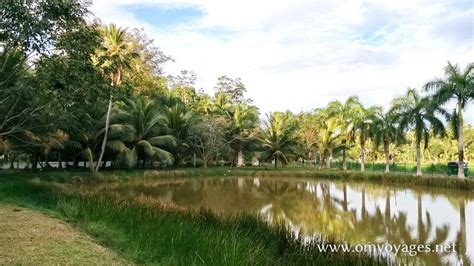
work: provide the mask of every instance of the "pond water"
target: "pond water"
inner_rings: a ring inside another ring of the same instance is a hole
[[[271,178],[201,178],[197,179],[166,180],[154,181],[146,180],[114,183],[95,188],[100,191],[106,190],[115,192],[125,197],[146,196],[169,202],[185,207],[212,209],[215,213],[232,214],[245,212],[259,215],[270,223],[283,222],[300,235],[309,236],[320,233],[337,237],[349,243],[392,244],[408,244],[451,245],[455,242],[455,252],[441,252],[419,253],[415,257],[405,256],[401,251],[396,258],[401,262],[411,261],[416,264],[437,265],[448,263],[470,265],[474,260],[474,196],[472,192],[453,190],[439,190],[421,187],[384,186],[376,184],[359,182],[349,183],[338,181]]]

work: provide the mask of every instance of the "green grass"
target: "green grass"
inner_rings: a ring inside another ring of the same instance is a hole
[[[433,187],[451,189],[474,190],[474,179],[470,177],[464,179],[460,179],[456,177],[423,175],[422,177],[417,177],[412,174],[374,172],[344,171],[335,169],[323,170],[308,166],[304,167],[293,165],[277,168],[269,167],[247,167],[230,169],[229,167],[215,167],[206,169],[202,168],[190,168],[159,170],[109,170],[94,174],[82,171],[69,171],[61,170],[41,172],[34,173],[34,172],[22,170],[6,170],[0,171],[0,180],[5,179],[29,179],[38,177],[42,180],[66,183],[97,181],[104,182],[109,181],[126,180],[136,178],[180,178],[203,177],[229,177],[233,176],[244,177],[264,177],[307,178],[356,181],[364,181],[383,184],[395,184]]]
[[[64,192],[51,182],[38,181],[33,173],[26,176],[18,175],[0,178],[0,201],[41,210],[73,224],[91,235],[102,243],[130,261],[147,264],[155,263],[177,265],[209,264],[214,265],[301,265],[313,264],[320,265],[326,264],[335,265],[387,265],[386,259],[371,257],[365,254],[343,253],[322,253],[317,250],[316,242],[304,244],[282,226],[273,227],[254,217],[243,215],[231,217],[221,217],[206,211],[196,213],[159,206],[152,202],[120,200],[110,195],[82,196]],[[57,173],[49,178],[54,179],[67,178]],[[120,178],[109,173],[107,178]],[[119,176],[123,173],[113,173]]]

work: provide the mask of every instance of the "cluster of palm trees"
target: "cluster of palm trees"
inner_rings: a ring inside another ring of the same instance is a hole
[[[333,101],[324,108],[320,108],[308,113],[275,112],[269,114],[260,124],[258,109],[251,101],[243,98],[245,88],[239,79],[230,82],[223,76],[218,81],[219,87],[214,97],[195,90],[191,83],[177,83],[161,91],[152,87],[167,79],[154,71],[143,71],[152,68],[147,60],[151,51],[147,51],[131,38],[126,30],[112,25],[99,27],[101,42],[90,57],[90,61],[101,77],[109,85],[101,87],[103,98],[87,110],[77,110],[76,117],[85,117],[86,124],[70,129],[61,121],[45,131],[24,129],[0,139],[1,152],[12,161],[26,154],[31,157],[32,167],[36,167],[38,160],[48,161],[51,156],[57,159],[61,168],[61,159],[75,161],[84,160],[94,172],[106,166],[106,162],[129,167],[164,165],[175,166],[192,161],[196,165],[197,156],[205,167],[216,162],[229,162],[233,166],[242,166],[249,158],[285,165],[291,161],[319,159],[321,168],[330,168],[332,158],[341,157],[342,167],[346,171],[348,159],[360,161],[360,170],[364,171],[368,153],[382,146],[388,173],[390,161],[394,158],[393,149],[407,142],[407,136],[413,136],[417,174],[421,176],[422,145],[427,149],[430,138],[445,135],[444,118],[451,126],[452,135],[458,139],[458,177],[464,177],[464,130],[463,112],[474,97],[474,64],[470,64],[463,70],[449,62],[445,70],[446,77],[428,82],[423,88],[423,94],[415,89],[409,89],[405,96],[393,100],[391,108],[384,112],[380,106],[364,107],[356,96],[349,97],[345,102]],[[456,101],[456,109],[451,113],[440,107],[452,100]],[[141,89],[145,84],[154,84],[147,90]],[[152,80],[144,84],[143,79]]]
[[[423,87],[424,95],[416,89],[408,89],[406,95],[393,100],[390,109],[384,112],[382,108],[378,106],[365,108],[356,96],[352,96],[342,103],[338,101],[330,102],[326,108],[315,109],[312,113],[296,115],[294,123],[299,124],[298,130],[293,130],[288,124],[288,115],[283,115],[278,113],[270,115],[268,124],[262,132],[263,140],[271,151],[276,161],[277,157],[286,161],[285,152],[290,150],[294,153],[305,154],[301,157],[311,158],[319,154],[320,168],[329,168],[331,159],[338,153],[342,158],[343,169],[347,170],[347,152],[356,149],[360,152],[357,156],[360,163],[360,170],[364,172],[365,168],[367,142],[371,141],[373,148],[377,148],[382,145],[386,163],[386,172],[390,171],[390,163],[392,156],[390,147],[406,143],[408,133],[413,133],[415,146],[416,175],[421,175],[422,146],[427,149],[431,137],[445,136],[447,131],[442,120],[447,120],[458,143],[458,177],[464,178],[464,162],[463,111],[470,101],[474,100],[474,64],[470,64],[463,70],[449,62],[445,69],[446,78],[428,82]],[[451,114],[441,107],[451,100],[455,100],[457,104],[455,109]],[[297,148],[293,142],[297,140],[304,143]]]

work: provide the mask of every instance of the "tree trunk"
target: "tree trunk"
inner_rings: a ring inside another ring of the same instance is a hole
[[[461,178],[465,178],[464,171],[464,144],[463,125],[462,104],[461,100],[459,98],[458,103],[458,177]]]
[[[342,166],[344,171],[347,171],[346,153],[346,149],[344,148],[343,147],[342,154]],[[345,140],[344,143],[345,145]]]
[[[361,145],[360,162],[360,171],[363,172],[365,171],[365,140],[361,140],[361,144],[360,147]]]
[[[33,156],[32,165],[32,169],[35,170],[37,169],[38,162],[39,158],[39,154],[37,153],[36,152]]]
[[[101,148],[101,152],[96,166],[95,171],[96,172],[99,170],[105,150],[108,136],[108,132],[109,128],[110,118],[112,106],[112,96],[110,96],[107,113],[106,117],[106,121],[105,130],[104,136]]]
[[[274,167],[277,168],[277,155],[274,155]]]
[[[196,153],[193,153],[193,167],[196,168]]]
[[[416,141],[416,176],[420,176],[422,175],[421,164],[421,141],[422,140],[418,139]]]
[[[466,228],[465,207],[465,200],[461,199],[459,203],[460,224],[459,235],[459,252],[461,256],[463,264],[464,265],[469,265],[468,259],[466,251],[467,243],[466,232]]]
[[[62,154],[58,153],[58,169],[62,169],[63,168],[62,165],[61,155]]]
[[[343,209],[344,211],[348,211],[348,206],[347,191],[347,184],[343,184]]]
[[[319,168],[320,170],[324,168],[325,166],[325,157],[321,152],[320,156],[320,160],[319,164],[320,162]]]
[[[245,166],[245,162],[243,161],[245,160],[244,155],[242,150],[239,150],[238,154],[237,167],[240,167]]]
[[[390,158],[389,149],[389,145],[388,141],[384,141],[384,147],[386,163],[385,168],[385,173],[389,173],[390,171],[389,164],[390,166]]]

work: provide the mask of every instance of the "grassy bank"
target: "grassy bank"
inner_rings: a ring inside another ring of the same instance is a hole
[[[412,174],[397,174],[378,172],[367,172],[332,170],[320,170],[310,167],[290,167],[276,168],[248,167],[240,168],[216,167],[207,169],[201,168],[188,168],[164,170],[125,170],[105,171],[101,172],[97,175],[93,175],[89,172],[81,171],[55,171],[39,172],[35,173],[30,171],[18,170],[15,171],[7,170],[0,171],[0,179],[25,179],[38,177],[42,180],[60,182],[75,182],[127,180],[135,178],[176,178],[199,177],[281,177],[289,178],[293,177],[337,180],[348,181],[364,181],[383,184],[395,184],[433,187],[451,189],[474,190],[474,179],[470,177],[464,179],[460,179],[456,177],[440,176],[425,176],[417,177]]]
[[[174,170],[152,171],[133,171],[135,172],[102,173],[105,179],[113,177],[115,179],[125,178],[125,176],[141,178],[170,178],[218,176],[253,177],[281,177],[290,178],[294,177],[301,178],[328,179],[332,180],[355,181],[364,181],[383,184],[394,184],[422,186],[452,189],[474,190],[474,179],[470,178],[460,179],[456,177],[428,176],[417,177],[411,174],[387,174],[380,172],[364,172],[333,170],[322,170],[298,168],[279,168],[275,169],[269,168],[265,169],[259,168],[236,168],[232,169],[226,168],[213,168],[209,169],[186,169]]]
[[[304,245],[283,227],[271,227],[259,219],[248,216],[240,216],[225,218],[206,212],[195,213],[167,207],[145,199],[140,201],[127,201],[119,200],[110,195],[88,196],[79,196],[59,189],[54,183],[35,180],[30,176],[16,176],[16,178],[0,178],[0,201],[37,209],[69,222],[88,233],[127,259],[136,263],[153,263],[189,265],[198,264],[227,265],[263,265],[286,264],[377,265],[385,265],[386,261],[381,258],[373,258],[364,254],[342,253],[322,253],[317,250],[316,242]],[[57,175],[52,179],[65,178]]]

